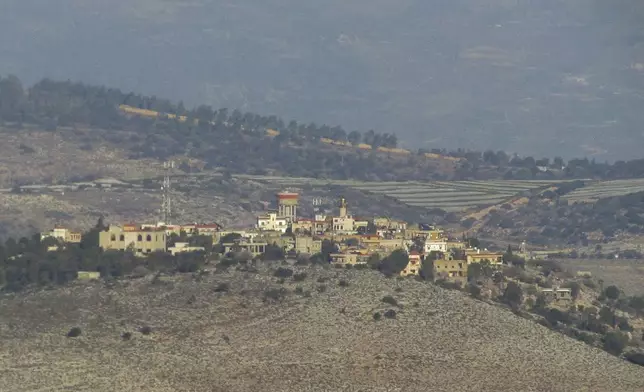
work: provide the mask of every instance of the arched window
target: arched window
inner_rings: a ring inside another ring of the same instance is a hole
[[[124,235],[122,233],[119,237],[120,242],[121,241],[124,241],[125,239]]]
[[[139,234],[137,238],[137,241],[142,241],[143,240],[142,235]]]
[[[110,239],[112,240],[110,241],[115,241],[116,239],[116,238],[115,234],[112,234]]]
[[[151,235],[148,234],[146,238],[146,241],[150,242],[152,239]]]

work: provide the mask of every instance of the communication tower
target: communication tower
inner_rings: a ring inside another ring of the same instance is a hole
[[[163,190],[162,199],[162,206],[161,210],[162,214],[162,222],[165,224],[169,224],[171,219],[172,206],[171,205],[171,194],[170,192],[171,188],[170,175],[174,167],[174,161],[165,161],[163,167],[164,165],[164,176],[162,190]]]

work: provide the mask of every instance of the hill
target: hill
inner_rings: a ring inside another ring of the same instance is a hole
[[[464,294],[414,280],[385,279],[376,272],[307,268],[309,275],[297,282],[280,282],[261,266],[259,272],[232,270],[222,273],[128,280],[73,285],[55,289],[0,297],[0,311],[13,317],[0,323],[2,372],[0,382],[11,391],[30,391],[47,385],[52,390],[188,391],[193,390],[235,391],[242,390],[289,391],[354,390],[426,390],[430,384],[435,391],[532,391],[555,390],[598,391],[618,390],[626,392],[643,390],[643,369],[522,318],[506,310],[471,299]],[[393,295],[399,303],[395,319],[374,320],[373,313],[393,308],[380,300],[386,295]],[[74,326],[80,328],[80,337],[65,337]]]
[[[335,1],[311,4],[297,1],[252,0],[239,7],[220,0],[164,1],[160,3],[148,0],[84,1],[82,6],[72,6],[67,0],[54,0],[43,3],[19,0],[7,0],[0,10],[0,35],[13,38],[0,43],[0,74],[14,73],[31,83],[45,75],[62,80],[80,80],[184,100],[189,105],[206,104],[323,123],[343,124],[349,129],[371,129],[398,134],[406,146],[501,149],[532,155],[595,156],[599,159],[638,158],[642,137],[639,131],[643,64],[641,20],[644,11],[640,1],[556,0],[541,2],[407,0],[396,6],[384,1]]]

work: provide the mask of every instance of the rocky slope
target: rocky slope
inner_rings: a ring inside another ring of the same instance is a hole
[[[0,297],[0,369],[0,384],[9,391],[58,390],[93,391],[255,391],[427,391],[641,391],[644,387],[644,370],[516,316],[509,311],[474,300],[460,293],[413,280],[386,279],[373,272],[307,268],[308,276],[303,281],[280,284],[268,271],[258,273],[235,271],[197,277],[183,275],[166,280],[145,278],[107,284],[79,284],[59,289]],[[393,308],[380,300],[386,295],[393,295],[400,304],[396,319],[373,320],[373,313]],[[288,290],[281,301],[262,300],[269,288]],[[82,334],[74,339],[65,336],[74,325],[82,328]],[[223,281],[230,284],[230,292],[214,292]],[[142,325],[151,327],[151,334],[137,332]],[[130,340],[120,337],[124,332],[132,332]]]

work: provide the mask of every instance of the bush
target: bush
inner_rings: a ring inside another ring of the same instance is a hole
[[[292,270],[288,268],[279,267],[275,272],[274,275],[275,277],[284,278],[288,278],[294,275],[293,270]]]
[[[349,285],[349,283],[345,280],[340,280],[339,282],[339,286],[342,287],[348,287]]]
[[[353,269],[354,267],[354,265],[350,264],[346,264],[345,268],[348,270]]]
[[[341,269],[345,267],[341,264],[334,264],[334,268],[339,269]]]
[[[69,338],[74,338],[79,336],[82,334],[82,330],[78,327],[72,327],[68,332],[66,336]]]
[[[596,341],[596,337],[593,335],[589,333],[585,332],[581,332],[577,334],[577,339],[585,343],[590,345],[594,345]]]
[[[625,357],[629,362],[642,366],[644,366],[644,353],[637,352],[633,352],[626,355]]]
[[[393,306],[398,306],[398,302],[397,301],[394,297],[390,296],[384,296],[381,301],[385,303],[389,304]]]
[[[130,332],[125,332],[121,334],[121,336],[122,340],[127,341],[131,339],[132,335]]]
[[[303,272],[302,273],[298,273],[293,275],[293,281],[298,282],[304,281],[307,277],[307,274]]]
[[[628,339],[626,335],[620,332],[613,331],[608,333],[604,336],[603,343],[603,348],[608,352],[616,356],[620,355],[626,346]]]
[[[388,318],[389,319],[395,319],[396,317],[396,311],[392,309],[390,309],[384,312],[384,317]]]
[[[214,290],[214,292],[220,293],[221,292],[228,292],[230,289],[230,285],[227,283],[220,283]]]
[[[481,288],[478,286],[474,284],[472,284],[468,286],[468,291],[472,297],[476,298],[480,298],[481,296]]]
[[[286,289],[282,288],[271,288],[273,289],[268,289],[264,292],[263,301],[266,302],[272,301],[275,302],[282,301],[285,297],[287,293]]]
[[[618,287],[617,287],[613,285],[609,286],[605,289],[604,294],[608,299],[614,300],[618,299],[620,295],[620,291]]]
[[[367,264],[356,264],[354,267],[354,269],[359,270],[365,270],[369,267],[368,266]]]
[[[326,277],[321,277],[317,279],[317,283],[324,283],[328,281],[330,279]]]
[[[381,319],[382,315],[378,312],[377,312],[373,314],[373,317],[374,321],[379,321]]]
[[[299,286],[295,288],[294,292],[299,295],[302,295],[304,292],[303,288],[300,286]]]
[[[144,326],[140,328],[139,327],[139,332],[144,335],[148,335],[152,333],[152,328],[149,326]]]
[[[320,285],[317,287],[317,291],[320,293],[324,293],[326,291],[327,287],[324,285]]]

